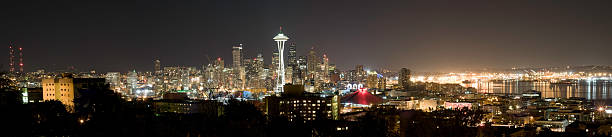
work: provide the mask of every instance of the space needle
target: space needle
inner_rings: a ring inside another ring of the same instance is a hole
[[[284,45],[285,43],[289,38],[282,33],[282,27],[280,27],[280,29],[279,34],[274,37],[274,41],[276,41],[278,49],[279,55],[279,65],[277,70],[278,78],[277,83],[276,92],[283,92],[283,87],[285,84],[285,75],[284,56]]]

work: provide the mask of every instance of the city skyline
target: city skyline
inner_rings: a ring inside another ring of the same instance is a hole
[[[0,40],[6,43],[0,66],[0,119],[7,127],[0,136],[193,136],[296,137],[374,136],[395,137],[482,137],[519,136],[530,137],[553,136],[612,136],[612,22],[612,1],[572,1],[568,0],[528,1],[443,0],[439,1],[316,1],[278,0],[244,1],[223,0],[215,1],[82,1],[72,0],[50,1],[0,1],[0,15],[5,15],[0,25]]]
[[[75,2],[67,1],[55,3],[36,2],[32,3],[6,3],[10,7],[3,8],[3,13],[9,13],[8,22],[2,22],[5,31],[0,38],[7,46],[11,41],[24,48],[25,71],[34,71],[38,68],[45,67],[50,70],[74,66],[82,72],[92,68],[102,72],[111,71],[127,71],[132,69],[150,71],[153,67],[151,60],[160,59],[163,66],[199,66],[210,63],[207,59],[221,57],[227,60],[231,58],[231,47],[240,43],[244,44],[245,57],[254,57],[261,52],[269,65],[275,44],[268,37],[275,34],[278,26],[283,26],[292,38],[288,43],[296,43],[298,56],[307,55],[308,49],[315,46],[321,54],[325,54],[341,69],[351,69],[357,64],[375,68],[385,67],[395,70],[406,67],[416,71],[455,71],[480,68],[509,68],[519,66],[611,65],[609,61],[612,41],[605,38],[611,35],[610,9],[602,1],[577,5],[566,1],[544,2],[511,2],[493,3],[476,1],[458,2],[394,2],[370,4],[366,2],[343,3],[339,2],[278,2],[272,1],[239,3],[227,2],[177,3],[173,6],[158,2],[137,3],[90,2]],[[8,64],[3,63],[2,70],[8,70]],[[102,55],[90,56],[93,53],[109,53]],[[355,9],[368,7],[367,12]],[[312,5],[308,9],[301,5]],[[6,59],[7,54],[1,54]]]

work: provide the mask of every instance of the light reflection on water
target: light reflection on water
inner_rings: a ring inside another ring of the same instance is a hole
[[[608,80],[586,81],[588,80],[577,80],[572,82],[564,83],[552,83],[544,81],[529,81],[507,80],[502,81],[483,81],[466,84],[464,85],[476,88],[481,93],[511,94],[520,94],[525,91],[534,90],[542,92],[542,98],[561,98],[578,97],[585,98],[589,100],[594,100],[605,101],[608,105],[612,104],[612,94],[610,88],[612,88],[612,81]]]

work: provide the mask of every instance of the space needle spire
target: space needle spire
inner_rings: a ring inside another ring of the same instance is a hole
[[[277,46],[279,54],[279,65],[277,70],[276,70],[278,75],[277,84],[275,91],[276,92],[283,92],[283,87],[285,84],[285,75],[284,56],[284,45],[285,43],[289,38],[282,33],[282,26],[280,26],[279,29],[279,33],[273,38],[274,40],[277,44]]]

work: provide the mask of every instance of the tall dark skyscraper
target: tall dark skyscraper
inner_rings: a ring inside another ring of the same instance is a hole
[[[401,68],[398,77],[398,84],[401,89],[406,90],[410,87],[410,83],[411,71],[409,69],[405,68]]]
[[[297,52],[297,48],[295,43],[291,43],[288,48],[288,63],[287,68],[288,68],[287,72],[290,73],[288,72],[292,73],[287,77],[289,78],[291,83],[301,83],[300,77],[299,72],[300,74],[298,63]]]
[[[293,44],[289,45],[288,50],[289,54],[288,52],[288,66],[293,66],[291,67],[296,68],[297,64],[297,48],[295,43],[291,43]]]
[[[298,65],[297,66],[295,69],[297,71],[293,72],[294,76],[293,83],[296,84],[303,84],[303,82],[304,82],[307,70],[307,61],[306,56],[299,56],[297,62]]]
[[[159,59],[155,59],[157,60],[154,60],[154,74],[159,75],[162,73],[160,60]]]

